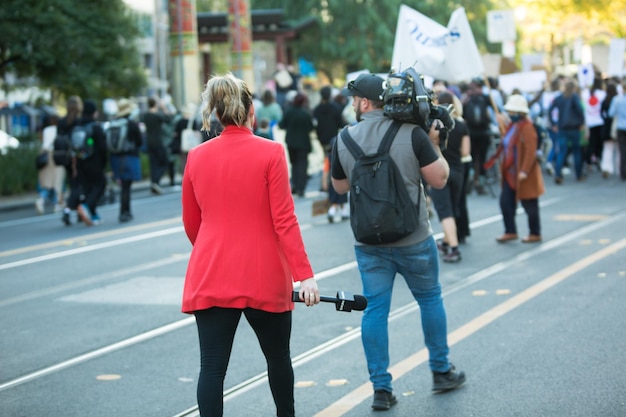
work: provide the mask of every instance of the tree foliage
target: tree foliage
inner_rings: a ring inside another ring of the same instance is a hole
[[[122,0],[46,0],[3,0],[0,9],[0,25],[2,32],[0,39],[0,77],[6,81],[9,74],[20,81],[34,80],[39,87],[49,88],[63,95],[77,94],[84,97],[99,98],[110,96],[130,95],[138,92],[145,84],[146,78],[135,42],[139,35],[138,16],[133,16]],[[14,85],[4,82],[3,88],[10,89]]]
[[[464,6],[479,48],[486,52],[490,46],[486,43],[486,13],[491,8],[492,0],[467,0],[459,2],[448,0],[305,0],[294,2],[285,2],[278,0],[251,0],[253,9],[281,8],[285,11],[286,17],[295,21],[312,15],[316,17],[318,22],[317,28],[307,31],[297,44],[299,54],[315,61],[318,68],[332,69],[339,66],[348,71],[368,69],[372,72],[388,72],[390,65],[400,4],[405,4],[428,16],[442,25],[446,27],[453,11],[459,7]]]

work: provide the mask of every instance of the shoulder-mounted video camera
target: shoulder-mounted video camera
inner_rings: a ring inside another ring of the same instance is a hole
[[[421,127],[428,133],[433,121],[437,119],[443,123],[443,127],[439,128],[440,139],[439,144],[442,150],[447,147],[448,132],[454,128],[454,120],[450,115],[450,107],[433,104],[432,92],[424,86],[423,77],[412,68],[399,73],[389,72],[383,96],[384,105],[383,110],[386,116],[402,122],[415,124]]]

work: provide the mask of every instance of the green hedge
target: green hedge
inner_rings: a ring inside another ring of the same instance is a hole
[[[35,166],[35,159],[39,152],[39,146],[35,143],[26,143],[15,149],[8,149],[6,155],[0,154],[0,196],[7,196],[37,191],[38,172]],[[147,154],[141,152],[140,156],[142,176],[144,178],[149,178],[149,159]]]
[[[35,159],[39,152],[38,146],[21,146],[16,149],[8,149],[5,155],[0,154],[0,195],[4,196],[36,191],[38,176],[38,172],[35,166]]]

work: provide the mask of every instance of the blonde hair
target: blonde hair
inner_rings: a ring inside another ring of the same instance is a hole
[[[436,95],[440,105],[451,105],[453,106],[450,112],[452,117],[462,118],[463,114],[463,107],[461,102],[455,94],[447,90],[441,91]]]
[[[83,104],[82,99],[78,96],[70,96],[67,101],[66,106],[67,112],[67,116],[66,114],[68,124],[72,124],[76,120],[80,118],[83,111]]]
[[[244,125],[248,118],[248,114],[252,103],[252,95],[248,87],[244,81],[235,77],[232,73],[229,72],[221,76],[214,76],[207,82],[206,87],[202,95],[202,106],[201,110],[203,125],[203,130],[210,130],[210,125],[211,113],[215,110],[217,117],[223,126],[233,125],[240,126]]]

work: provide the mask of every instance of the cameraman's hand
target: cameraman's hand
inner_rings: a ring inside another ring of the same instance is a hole
[[[440,131],[443,127],[443,123],[440,120],[436,119],[432,121],[428,135],[431,141],[431,142],[437,150],[441,148],[439,147],[440,139]]]

